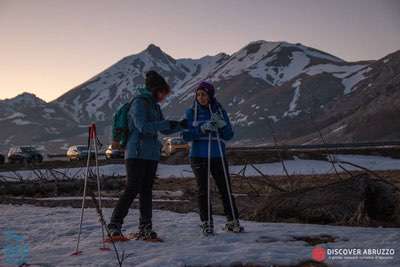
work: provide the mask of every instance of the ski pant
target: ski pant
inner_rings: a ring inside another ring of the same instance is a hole
[[[127,175],[127,183],[124,192],[120,196],[116,206],[112,214],[111,221],[110,223],[119,226],[123,224],[124,219],[128,213],[130,207],[137,194],[139,194],[140,218],[139,222],[141,226],[149,224],[151,225],[152,221],[152,194],[153,182],[157,169],[158,161],[138,159],[128,159],[125,160]]]
[[[198,202],[200,213],[200,217],[201,221],[208,221],[208,191],[207,187],[208,181],[208,158],[197,158],[193,157],[191,160],[191,165],[193,172],[196,177],[198,188]],[[214,180],[220,195],[223,204],[224,212],[226,216],[228,221],[234,220],[233,219],[232,211],[230,201],[230,196],[232,199],[232,205],[236,220],[239,218],[237,209],[233,195],[229,196],[225,179],[221,158],[219,157],[217,158],[211,158],[211,174]],[[227,162],[225,160],[226,171],[228,178],[228,185],[232,194],[231,185],[229,171]],[[212,215],[212,207],[210,212]]]

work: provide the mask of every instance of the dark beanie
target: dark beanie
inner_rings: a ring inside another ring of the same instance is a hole
[[[209,98],[212,102],[214,99],[215,93],[215,89],[213,85],[210,82],[202,81],[199,85],[196,90],[196,94],[198,90],[202,90],[206,92],[209,97]]]
[[[168,84],[162,76],[155,71],[153,70],[149,71],[148,71],[145,76],[145,85],[150,91],[155,92],[161,90],[170,91],[170,88]]]

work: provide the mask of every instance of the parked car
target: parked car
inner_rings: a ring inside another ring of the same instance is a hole
[[[13,147],[9,149],[8,156],[8,162],[11,163],[39,163],[43,161],[43,157],[42,155],[35,147],[31,146],[16,146],[18,147]]]
[[[113,149],[111,145],[109,145],[105,152],[105,155],[106,159],[113,159],[120,158],[124,158],[124,150],[122,149]]]
[[[5,162],[5,156],[1,154],[0,155],[0,164],[4,164]]]
[[[183,151],[186,153],[188,153],[190,148],[188,143],[184,141],[181,137],[167,137],[163,139],[162,155],[165,156],[169,156],[175,153],[179,150],[179,151]]]
[[[87,159],[88,155],[88,147],[85,145],[76,145],[69,147],[69,148],[67,152],[67,157],[70,161],[77,160],[82,160]],[[92,151],[89,153],[91,154],[91,158],[93,158],[95,157],[95,153],[96,152]]]

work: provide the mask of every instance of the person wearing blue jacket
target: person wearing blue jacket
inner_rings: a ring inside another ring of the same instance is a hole
[[[170,88],[164,78],[154,71],[150,71],[146,73],[145,82],[145,86],[136,87],[128,114],[128,123],[129,133],[125,153],[125,162],[127,173],[127,183],[124,191],[120,197],[114,210],[108,228],[112,236],[118,238],[123,238],[121,228],[124,220],[135,197],[139,194],[140,208],[139,231],[136,235],[142,239],[149,239],[156,238],[157,234],[152,229],[152,196],[153,180],[156,175],[157,166],[160,158],[161,147],[161,143],[158,138],[158,132],[165,134],[170,134],[178,132],[187,126],[185,121],[177,121],[165,120],[158,103],[163,101],[170,92]]]
[[[191,142],[190,160],[192,169],[196,177],[198,188],[198,201],[202,230],[205,235],[213,234],[214,232],[211,208],[208,191],[208,180],[210,172],[214,179],[222,201],[225,214],[227,218],[227,222],[224,229],[230,232],[242,232],[243,230],[238,220],[239,216],[234,197],[231,195],[231,185],[228,164],[226,159],[225,146],[224,142],[232,139],[234,135],[233,130],[228,115],[219,102],[215,99],[215,91],[214,87],[211,83],[203,81],[197,88],[194,103],[192,107],[186,111],[185,115],[187,122],[188,129],[182,132],[183,139],[188,142]],[[219,138],[220,144],[218,144],[217,134]]]

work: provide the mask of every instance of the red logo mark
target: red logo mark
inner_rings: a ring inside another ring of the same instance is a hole
[[[314,247],[312,250],[312,259],[316,261],[321,262],[325,260],[326,258],[326,249],[322,247]]]

